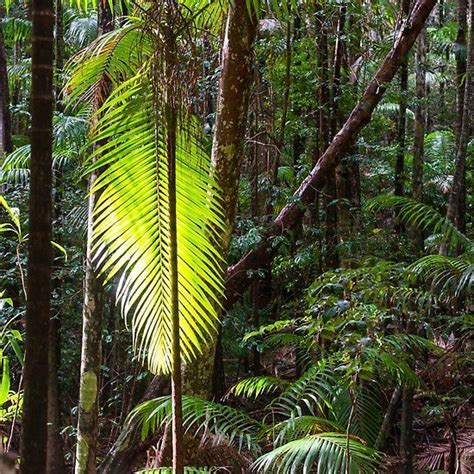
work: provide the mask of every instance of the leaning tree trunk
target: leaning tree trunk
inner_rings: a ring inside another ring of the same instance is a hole
[[[301,221],[304,211],[303,207],[311,204],[314,200],[316,191],[321,190],[325,182],[329,171],[335,167],[351,145],[353,144],[358,133],[370,120],[374,109],[380,101],[387,87],[388,83],[392,80],[404,58],[411,48],[416,40],[437,0],[419,0],[414,7],[410,16],[405,22],[396,42],[379,69],[375,76],[368,85],[362,98],[353,110],[343,127],[335,137],[323,155],[307,177],[303,181],[292,197],[291,202],[284,207],[275,219],[264,237],[253,250],[244,255],[236,264],[228,268],[227,274],[226,297],[225,306],[227,310],[239,299],[251,282],[250,271],[260,268],[270,263],[276,251],[271,244],[271,238],[282,234],[298,225]]]
[[[48,332],[50,315],[52,258],[52,199],[51,195],[52,181],[52,145],[53,91],[53,40],[54,13],[52,0],[32,0],[32,56],[31,109],[31,166],[29,218],[28,261],[26,319],[26,338],[24,380],[25,384],[22,423],[21,456],[21,469],[23,474],[42,474],[46,472],[48,376]]]
[[[375,77],[368,86],[363,97],[317,164],[295,193],[291,203],[285,206],[272,224],[266,238],[236,264],[228,268],[227,277],[225,309],[229,309],[242,295],[252,280],[247,271],[259,268],[271,262],[274,252],[269,242],[270,237],[280,235],[286,230],[291,229],[300,224],[303,214],[299,204],[309,205],[314,201],[316,188],[321,191],[327,169],[335,166],[340,158],[353,143],[358,133],[370,120],[373,111],[381,99],[388,84],[394,76],[403,58],[410,50],[437,0],[420,0],[407,21],[395,45],[385,59]],[[237,102],[241,105],[245,100],[237,101],[235,88],[240,87],[242,95],[248,94],[242,86],[247,83],[244,75],[236,75],[234,71],[241,70],[243,61],[235,54],[229,54],[242,39],[238,26],[242,20],[242,16],[232,15],[237,31],[231,35],[228,27],[226,43],[227,54],[223,58],[226,65],[223,69],[221,79],[220,98],[219,103],[231,104]],[[137,435],[137,426],[132,424],[124,428],[118,440],[104,462],[103,474],[119,474],[129,472],[125,470],[132,465],[134,460],[144,449],[134,450],[133,441]],[[235,141],[240,134],[227,132],[230,127],[223,127],[216,130],[216,143],[218,134],[221,147],[214,146],[215,163],[221,163],[222,171],[226,174],[225,163],[233,168],[235,164],[225,152],[224,137],[234,136]],[[143,401],[160,396],[158,379],[155,377]],[[241,54],[248,52],[246,57],[251,62],[253,48],[249,49],[247,40]],[[232,109],[227,107],[220,112],[228,115]],[[209,392],[209,383],[202,385],[207,395]],[[236,141],[232,142],[229,138],[229,148],[235,147]],[[223,84],[225,77],[229,82],[229,86]],[[231,49],[229,39],[234,38]],[[233,199],[227,198],[226,203],[231,203]],[[207,380],[206,375],[197,380]],[[238,129],[237,125],[233,123],[233,130]],[[234,178],[238,179],[238,173],[233,173]],[[245,81],[237,81],[242,76]],[[207,374],[207,366],[202,373]],[[232,122],[235,118],[226,118]]]
[[[9,153],[13,151],[11,122],[9,89],[7,69],[7,62],[3,31],[1,24],[1,14],[0,17],[0,157],[5,153]]]
[[[227,21],[221,61],[222,70],[217,101],[217,114],[212,152],[212,159],[220,186],[224,193],[223,204],[227,231],[220,242],[216,243],[226,257],[235,219],[241,165],[244,154],[244,144],[254,56],[253,52],[257,29],[257,22],[253,14],[249,13],[246,0],[236,0],[229,12]],[[216,345],[210,343],[203,355],[186,367],[184,378],[184,392],[209,399],[212,389],[213,370],[218,370],[222,379],[224,375],[222,361],[215,359]]]
[[[96,472],[96,452],[97,448],[100,377],[100,372],[102,353],[102,321],[104,305],[104,291],[101,284],[97,279],[96,270],[93,264],[93,253],[92,244],[94,221],[93,211],[98,198],[97,193],[89,193],[88,204],[87,245],[86,249],[85,264],[82,343],[80,381],[75,472],[77,474],[90,474]],[[100,33],[105,33],[112,30],[112,13],[108,2],[100,2],[98,14]],[[105,91],[97,101],[95,105],[96,110],[100,108],[109,87],[108,79],[104,78],[103,91]],[[88,190],[92,189],[100,171],[96,170],[88,176]]]

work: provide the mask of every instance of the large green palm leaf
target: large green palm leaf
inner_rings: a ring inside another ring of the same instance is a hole
[[[151,81],[145,72],[134,77],[115,90],[102,108],[94,140],[96,145],[93,168],[103,170],[92,191],[100,194],[95,210],[94,238],[97,263],[109,279],[120,275],[117,296],[123,313],[130,316],[134,343],[142,357],[146,357],[152,372],[169,372],[171,365],[171,285],[169,243],[170,245],[167,147],[165,130],[152,93]],[[215,245],[219,233],[224,231],[218,187],[213,176],[210,160],[201,140],[200,128],[192,116],[180,113],[177,144],[177,185],[178,276],[181,350],[185,361],[191,360],[214,335],[217,322],[217,304],[221,299],[223,288],[220,255]]]

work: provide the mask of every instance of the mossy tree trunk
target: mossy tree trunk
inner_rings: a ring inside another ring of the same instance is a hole
[[[98,280],[93,262],[92,238],[94,223],[93,210],[98,197],[96,193],[90,193],[88,199],[88,213],[87,242],[85,262],[82,342],[78,415],[75,474],[90,474],[96,472],[96,460],[97,438],[99,429],[98,422],[100,382],[100,372],[102,353],[102,323],[104,304],[104,291],[101,284]],[[112,30],[112,13],[108,2],[100,2],[98,16],[100,33],[105,33]],[[95,170],[88,178],[88,189],[91,190],[100,172]],[[99,99],[95,109],[100,109],[102,103]],[[108,84],[104,84],[105,91]]]

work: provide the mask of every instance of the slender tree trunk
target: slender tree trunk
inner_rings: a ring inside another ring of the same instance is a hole
[[[474,25],[474,1],[470,0],[470,26],[466,70],[464,98],[464,104],[462,108],[462,123],[458,138],[458,144],[452,188],[449,196],[449,200],[447,212],[447,218],[458,226],[463,231],[465,226],[464,219],[463,204],[465,201],[465,194],[466,190],[465,183],[467,147],[472,131],[474,120]],[[458,103],[458,114],[460,111],[460,106]],[[460,93],[457,100],[461,100]]]
[[[319,84],[318,96],[319,100],[318,123],[318,153],[316,161],[323,155],[329,145],[331,120],[330,105],[329,74],[329,58],[328,43],[329,29],[328,24],[329,20],[322,5],[319,5],[316,15],[317,45],[318,78]],[[336,181],[335,168],[328,171],[326,183],[323,193],[323,200],[325,213],[326,239],[326,246],[325,263],[328,268],[336,268],[338,265],[338,258],[336,249],[337,241],[337,207],[335,203],[336,197]]]
[[[415,89],[416,101],[413,150],[412,192],[412,198],[419,202],[423,202],[423,179],[424,157],[424,145],[426,121],[426,109],[425,105],[426,95],[426,30],[423,30],[418,39],[416,54],[416,91]],[[420,253],[423,249],[423,232],[413,228],[414,240],[415,245]]]
[[[174,474],[184,474],[183,424],[182,403],[182,375],[180,337],[179,294],[178,285],[178,255],[176,178],[176,151],[177,129],[177,114],[176,93],[174,85],[177,80],[176,53],[176,37],[172,28],[174,24],[175,6],[174,0],[168,0],[165,4],[167,18],[165,28],[165,61],[164,72],[166,84],[165,89],[165,107],[164,116],[166,124],[167,161],[168,169],[169,242],[169,257],[171,296],[170,308],[172,353],[171,378],[172,406],[172,465]],[[157,76],[161,73],[157,70]]]
[[[75,470],[76,474],[87,474],[96,472],[96,456],[98,429],[98,406],[100,383],[101,345],[103,305],[104,296],[102,287],[96,276],[93,264],[92,239],[94,218],[93,211],[97,198],[96,193],[90,193],[88,200],[88,221],[87,244],[85,264],[83,318],[80,388],[78,412],[78,428]],[[94,172],[89,175],[89,191],[93,186],[98,176],[98,172]]]
[[[299,224],[304,213],[303,206],[314,202],[316,192],[322,189],[330,169],[334,168],[353,143],[360,130],[370,121],[373,111],[382,98],[388,84],[393,78],[404,58],[413,45],[437,0],[419,0],[413,9],[412,13],[405,23],[392,49],[385,58],[374,78],[369,83],[362,98],[358,103],[342,128],[334,138],[326,151],[310,173],[303,181],[292,197],[291,202],[284,207],[271,225],[264,237],[255,248],[242,257],[239,262],[228,268],[227,274],[226,297],[225,306],[228,310],[242,295],[250,283],[249,271],[259,268],[271,262],[276,250],[270,245],[270,238],[281,234]]]
[[[467,49],[467,8],[468,0],[457,0],[457,25],[456,48],[456,55],[455,53],[456,64],[456,130],[455,128],[457,143],[459,144],[462,129],[463,119],[464,102],[466,65],[466,57],[464,53]]]
[[[52,181],[52,142],[53,92],[53,40],[54,13],[52,0],[32,0],[32,73],[31,96],[31,164],[28,257],[26,323],[26,338],[24,380],[25,384],[22,425],[21,456],[22,460],[21,469],[23,474],[42,474],[46,472],[48,389],[48,349],[51,294],[52,254],[52,199],[51,195]]]
[[[227,231],[221,242],[217,243],[221,248],[225,258],[229,245],[235,217],[241,165],[244,153],[244,142],[251,82],[253,75],[254,44],[257,31],[257,20],[248,12],[246,0],[235,0],[228,14],[225,37],[221,55],[221,74],[217,104],[217,114],[212,152],[212,159],[221,188],[224,192],[224,208]],[[222,361],[215,359],[216,345],[211,343],[202,356],[185,368],[184,385],[184,392],[209,399],[212,389],[213,370],[219,372],[224,377]]]
[[[402,395],[402,417],[401,424],[400,447],[400,453],[402,460],[402,464],[399,472],[402,474],[411,474],[414,472],[413,467],[413,458],[414,454],[413,441],[413,400],[414,392],[413,388],[408,387],[404,387]]]
[[[102,355],[102,323],[104,304],[104,291],[97,277],[93,262],[92,240],[94,223],[93,211],[98,197],[96,193],[89,193],[88,202],[88,221],[87,242],[85,262],[83,317],[80,387],[78,415],[75,474],[92,474],[96,472],[97,437],[99,431],[98,422],[100,383],[100,371]],[[100,2],[99,13],[99,33],[105,33],[112,30],[112,14],[108,2]],[[88,178],[88,188],[90,191],[99,175],[98,170],[90,174]],[[99,98],[95,105],[97,111],[103,103]],[[107,90],[108,83],[104,86]]]
[[[61,357],[60,318],[61,309],[57,307],[53,309],[49,325],[49,373],[48,396],[48,438],[47,461],[47,473],[52,474],[63,474],[66,470],[64,455],[64,443],[60,433],[61,425],[60,389],[58,375]],[[56,110],[63,111],[59,100],[61,85],[59,77],[63,67],[63,46],[64,42],[62,24],[63,13],[61,0],[56,0],[55,31],[55,58],[56,80]],[[62,174],[61,170],[56,170],[54,201],[55,223],[58,231],[61,227],[62,223]],[[56,275],[53,280],[53,290],[61,295],[62,283],[61,277]],[[55,240],[59,242],[57,233]]]
[[[408,97],[408,57],[405,57],[400,68],[400,95],[398,121],[397,134],[397,149],[394,180],[394,194],[397,196],[404,196],[405,164],[406,140],[407,103]],[[404,16],[408,16],[410,5],[410,0],[402,0],[402,8]],[[397,229],[399,233],[402,230],[401,225],[397,223]]]
[[[7,66],[7,62],[5,46],[3,35],[3,28],[1,24],[2,17],[0,13],[0,157],[5,153],[9,153],[13,151],[11,122],[9,86],[8,81]]]
[[[402,389],[399,385],[394,391],[391,398],[381,427],[375,443],[375,449],[379,450],[383,450],[385,442],[391,431],[395,417],[397,408],[399,404],[402,393]]]

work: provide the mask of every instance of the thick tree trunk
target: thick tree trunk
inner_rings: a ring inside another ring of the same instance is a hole
[[[26,323],[26,345],[24,377],[25,385],[22,424],[21,457],[21,469],[23,474],[42,474],[46,472],[48,387],[48,351],[51,292],[52,257],[52,200],[51,196],[52,180],[52,142],[53,92],[53,40],[54,13],[52,0],[33,0],[32,9],[32,73],[31,96],[31,164],[28,257]]]
[[[94,223],[93,210],[98,197],[95,193],[90,193],[88,199],[88,222],[87,243],[85,261],[83,316],[82,344],[80,378],[80,387],[78,413],[77,437],[75,474],[96,473],[96,451],[97,447],[100,382],[100,371],[102,356],[102,323],[104,304],[104,291],[101,284],[97,279],[96,271],[93,264],[92,238]],[[98,14],[100,33],[111,31],[112,25],[112,14],[108,2],[101,2]],[[100,171],[94,171],[88,177],[88,190],[92,189]],[[99,98],[96,109],[100,108],[101,102]]]
[[[2,17],[0,13],[0,157],[5,153],[9,153],[13,151],[11,122],[9,89],[7,69],[7,62],[5,46],[3,35],[3,30],[1,24]]]
[[[224,197],[223,203],[227,228],[227,233],[217,245],[220,245],[224,256],[226,256],[234,223],[241,164],[244,153],[244,142],[251,82],[252,78],[254,44],[257,31],[257,22],[254,16],[250,16],[247,6],[246,0],[236,0],[229,12],[227,21],[221,61],[222,68],[217,103],[217,114],[212,152],[212,159]],[[214,342],[207,347],[202,356],[185,368],[184,383],[184,392],[209,399],[212,389],[213,370],[219,370],[223,373],[222,361],[214,368],[216,346]]]
[[[394,46],[386,57],[374,78],[368,85],[362,98],[356,106],[340,131],[334,138],[326,151],[312,170],[294,194],[290,203],[286,205],[275,219],[265,237],[255,248],[244,256],[234,265],[228,268],[225,306],[228,310],[242,295],[250,283],[249,271],[267,265],[272,259],[276,251],[271,245],[271,238],[283,233],[299,224],[304,213],[304,207],[314,202],[316,191],[321,190],[330,170],[334,168],[342,157],[353,143],[360,130],[370,121],[373,111],[382,98],[388,84],[393,78],[404,58],[413,45],[437,0],[420,0],[413,9],[410,17],[405,23]]]

